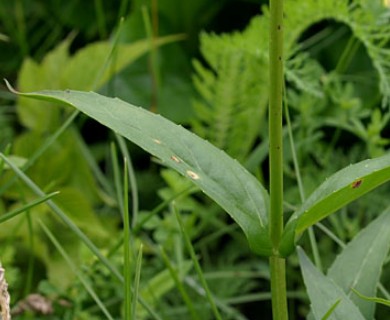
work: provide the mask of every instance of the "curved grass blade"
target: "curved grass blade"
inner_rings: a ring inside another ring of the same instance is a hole
[[[126,320],[129,319],[136,319],[137,303],[139,299],[139,294],[141,270],[142,265],[143,249],[143,245],[141,244],[139,248],[139,250],[136,262],[135,270],[134,283],[134,287],[132,301],[132,312],[131,317],[126,318]]]
[[[123,222],[124,244],[123,248],[124,254],[124,267],[123,271],[124,285],[124,320],[136,319],[132,317],[132,312],[131,308],[132,306],[131,299],[132,297],[131,288],[133,284],[131,282],[132,271],[132,267],[130,262],[131,252],[131,247],[132,241],[130,233],[130,223],[128,199],[128,165],[126,157],[124,160],[124,171],[123,194]]]
[[[350,289],[360,298],[364,300],[369,301],[380,304],[384,305],[388,307],[390,307],[390,300],[382,299],[384,298],[372,297],[366,296],[362,294],[358,291],[353,288]]]
[[[253,251],[258,254],[268,256],[272,254],[272,250],[267,227],[268,195],[263,186],[242,166],[219,149],[185,129],[158,115],[152,113],[142,108],[134,106],[116,98],[110,98],[91,92],[67,91],[42,91],[31,93],[19,93],[23,96],[71,105],[130,140],[161,160],[167,165],[190,179],[206,194],[220,205],[239,225],[243,230]]]
[[[303,204],[300,209],[293,214],[286,226],[283,236],[282,244],[280,250],[283,255],[287,255],[294,250],[294,243],[306,229],[333,213],[339,209],[362,196],[377,187],[390,180],[390,153],[386,155],[378,158],[366,160],[349,166],[335,173],[319,186]]]

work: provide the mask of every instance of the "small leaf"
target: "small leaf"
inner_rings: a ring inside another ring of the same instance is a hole
[[[337,172],[320,185],[303,204],[299,210],[294,213],[286,225],[280,250],[283,255],[289,255],[294,249],[293,243],[298,239],[305,230],[316,223],[344,206],[360,197],[384,183],[390,180],[390,153],[386,155],[378,158],[366,160],[347,167]]]
[[[103,124],[137,144],[150,153],[160,158],[167,166],[172,168],[188,178],[230,214],[243,230],[247,237],[251,248],[255,253],[268,256],[272,254],[271,243],[269,237],[267,225],[268,195],[266,191],[258,181],[242,166],[219,149],[185,129],[160,116],[129,104],[119,99],[108,98],[92,92],[68,91],[44,91],[21,94],[22,96],[55,102],[61,102],[73,106]]]
[[[301,267],[306,288],[311,302],[312,310],[315,319],[320,319],[326,316],[335,304],[340,301],[337,306],[333,311],[331,319],[338,320],[352,319],[357,320],[365,320],[365,319],[359,310],[347,296],[340,287],[335,284],[331,279],[323,275],[311,262],[301,248],[298,248],[298,253]]]
[[[390,248],[390,207],[363,230],[350,242],[336,259],[328,271],[328,277],[332,279],[341,287],[360,310],[366,319],[374,319],[375,304],[369,301],[362,300],[352,294],[351,288],[354,288],[366,295],[371,296],[375,295],[382,267]]]

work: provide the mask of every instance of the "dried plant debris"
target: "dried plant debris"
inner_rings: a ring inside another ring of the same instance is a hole
[[[16,306],[12,310],[12,315],[19,315],[28,312],[36,314],[47,315],[53,314],[54,310],[51,300],[39,294],[34,293],[29,295],[24,299],[18,302]]]
[[[5,269],[0,265],[0,300],[1,312],[2,320],[7,320],[11,319],[10,310],[10,296],[8,292],[8,285],[5,278]]]

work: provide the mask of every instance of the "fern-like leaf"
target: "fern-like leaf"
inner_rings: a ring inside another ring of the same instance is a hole
[[[240,160],[245,159],[261,129],[266,108],[268,79],[268,31],[269,13],[268,8],[264,7],[262,16],[255,17],[243,33],[224,34],[219,36],[212,34],[201,34],[201,51],[210,68],[205,67],[199,62],[194,63],[196,71],[194,82],[200,96],[193,105],[197,116],[193,123],[194,130],[200,135],[219,147],[224,149],[232,156]],[[382,102],[383,106],[390,106],[390,50],[386,47],[390,42],[390,10],[384,6],[383,1],[359,0],[352,1],[344,0],[287,0],[285,8],[285,67],[287,79],[297,88],[318,97],[322,95],[320,79],[323,71],[315,61],[308,59],[307,54],[299,51],[298,40],[303,33],[313,25],[325,20],[333,20],[348,26],[354,35],[365,47],[374,67],[378,74],[379,86],[383,98]]]
[[[252,53],[244,50],[236,45],[243,36],[239,34],[223,37],[212,35],[203,34],[201,38],[203,55],[213,70],[206,69],[199,61],[193,62],[198,75],[194,77],[194,84],[203,98],[195,101],[194,108],[197,114],[197,118],[193,123],[193,127],[196,133],[207,139],[220,148],[224,149],[232,156],[240,160],[245,159],[257,135],[266,107],[266,96],[265,92],[267,80],[267,68],[264,60]]]

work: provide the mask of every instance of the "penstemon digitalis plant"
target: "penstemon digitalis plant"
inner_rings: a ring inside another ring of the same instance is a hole
[[[63,91],[42,91],[30,93],[17,93],[22,96],[66,104],[76,108],[140,146],[153,155],[161,159],[165,164],[187,177],[206,194],[221,206],[237,223],[243,231],[253,252],[258,255],[268,257],[270,265],[273,319],[278,320],[288,320],[286,289],[285,258],[295,251],[297,242],[304,232],[316,223],[342,207],[389,180],[390,176],[390,154],[371,160],[366,160],[342,169],[319,186],[285,224],[283,217],[283,180],[282,109],[284,80],[283,69],[283,0],[270,0],[270,38],[269,59],[270,63],[269,122],[270,187],[268,193],[259,181],[238,163],[223,152],[185,129],[155,114],[117,99],[105,97],[95,93],[69,90]],[[354,314],[348,311],[349,305],[332,300],[329,309],[314,315],[324,317],[326,313]],[[299,250],[301,264],[308,264],[305,256]],[[357,310],[357,316],[353,319],[364,319]]]

